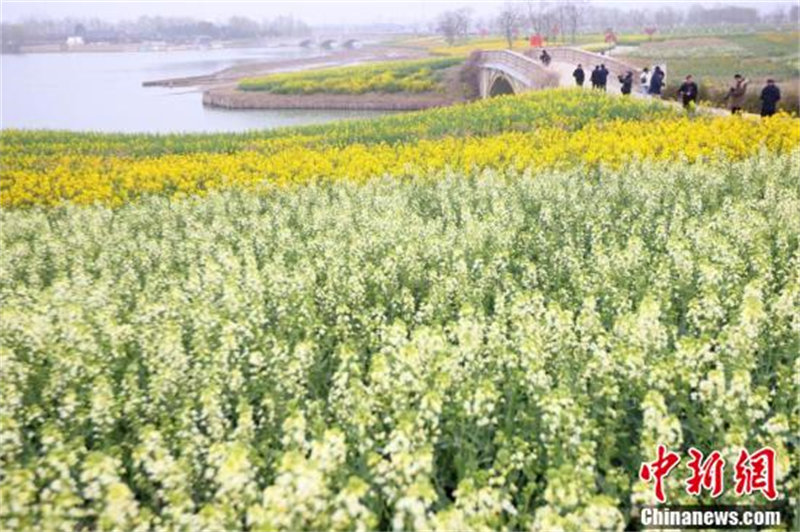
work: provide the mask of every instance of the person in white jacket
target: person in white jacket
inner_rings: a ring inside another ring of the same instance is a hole
[[[651,75],[650,71],[648,67],[644,67],[644,68],[640,76],[640,90],[643,95],[647,96],[649,93],[649,87],[650,83]]]

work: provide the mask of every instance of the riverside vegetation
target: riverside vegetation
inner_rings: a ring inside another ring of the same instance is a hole
[[[415,93],[442,90],[444,71],[461,63],[461,59],[449,58],[447,59],[426,59],[414,61],[395,61],[373,64],[278,74],[244,79],[238,85],[240,89],[248,91],[265,91],[280,94],[309,94],[320,93],[343,94],[362,94],[366,92],[382,92],[386,93],[405,92]]]
[[[637,471],[661,443],[678,452],[718,450],[733,465],[739,450],[770,446],[777,451],[776,485],[781,500],[800,491],[798,456],[792,453],[800,427],[800,156],[797,118],[687,118],[659,104],[573,91],[556,91],[381,119],[258,134],[169,136],[4,132],[0,222],[0,387],[0,527],[15,529],[173,530],[622,529],[631,522],[633,505],[655,501],[652,486],[638,480]],[[669,503],[696,503],[682,488],[683,470],[666,479]],[[718,502],[763,504],[761,494],[737,499],[730,484]]]

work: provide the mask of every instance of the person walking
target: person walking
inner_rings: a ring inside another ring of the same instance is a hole
[[[607,85],[607,80],[609,73],[608,69],[606,68],[604,64],[600,64],[599,84],[603,91],[606,91]]]
[[[629,71],[624,75],[617,76],[621,84],[621,93],[624,95],[630,95],[632,90],[633,78],[633,71]]]
[[[774,115],[777,110],[777,104],[781,97],[780,89],[775,83],[773,79],[767,79],[766,86],[762,89],[760,97],[761,103],[761,116],[766,117]]]
[[[596,65],[594,69],[591,74],[590,79],[592,86],[592,88],[597,89],[599,88],[600,65]]]
[[[582,87],[585,79],[585,74],[582,68],[582,64],[578,64],[576,69],[573,72],[573,77],[578,87]]]
[[[725,98],[728,102],[729,108],[732,114],[740,114],[745,102],[746,91],[749,81],[740,74],[734,74],[734,83],[730,88],[728,93]]]
[[[547,52],[546,50],[543,50],[541,56],[540,54],[540,59],[542,63],[546,66],[550,66],[549,65],[551,61],[551,57]]]
[[[698,86],[693,80],[693,76],[690,74],[686,76],[685,80],[678,89],[678,95],[681,97],[684,108],[688,108],[693,104],[697,104],[698,90]]]
[[[645,95],[649,94],[650,77],[651,77],[650,71],[648,67],[644,67],[639,81],[640,83],[640,88],[641,92]]]
[[[664,77],[663,72],[658,65],[656,66],[650,80],[649,94],[653,96],[660,96],[663,85],[663,81]]]

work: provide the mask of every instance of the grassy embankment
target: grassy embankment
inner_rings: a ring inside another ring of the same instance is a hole
[[[262,91],[280,94],[313,94],[320,93],[343,94],[362,94],[368,92],[393,93],[400,92],[416,93],[446,90],[446,73],[462,62],[456,58],[447,59],[428,59],[413,61],[386,62],[348,67],[344,67],[269,75],[240,81],[239,88],[246,91]]]
[[[288,73],[279,73],[241,80],[236,87],[207,91],[204,95],[204,104],[234,108],[284,108],[417,110],[452,105],[472,98],[475,90],[461,77],[461,58],[431,58],[411,61],[386,61],[353,66],[320,69]]]

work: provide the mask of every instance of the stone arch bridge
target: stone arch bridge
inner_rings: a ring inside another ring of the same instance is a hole
[[[633,71],[635,81],[639,79],[640,72],[639,68],[618,59],[574,48],[560,47],[546,49],[553,60],[546,66],[538,59],[542,49],[531,49],[523,53],[507,50],[481,51],[477,61],[480,70],[479,81],[480,97],[485,98],[503,94],[515,94],[535,90],[563,86],[574,86],[572,72],[578,64],[582,64],[586,77],[585,85],[589,85],[589,76],[596,65],[605,64],[609,72],[607,91],[612,92],[619,92],[619,82],[617,76]]]

